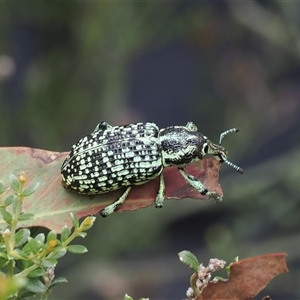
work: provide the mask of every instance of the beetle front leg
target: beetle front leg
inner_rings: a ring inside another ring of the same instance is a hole
[[[208,191],[204,184],[199,180],[195,177],[191,175],[186,173],[183,168],[178,168],[179,171],[185,180],[193,187],[203,195],[206,195],[210,197],[213,197],[217,203],[222,201],[222,197],[221,197],[215,192]]]
[[[156,196],[155,205],[156,208],[162,208],[165,197],[165,187],[164,180],[162,172],[159,177],[159,186],[158,191]]]
[[[115,201],[111,204],[107,206],[99,212],[102,217],[106,217],[114,212],[123,204],[127,197],[132,187],[130,185],[121,196]]]

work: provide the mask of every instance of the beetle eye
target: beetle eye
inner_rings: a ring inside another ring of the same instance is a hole
[[[207,153],[209,148],[208,145],[209,144],[205,144],[204,148],[203,149],[204,153]]]

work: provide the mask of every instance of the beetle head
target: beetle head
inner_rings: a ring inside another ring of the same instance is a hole
[[[219,145],[213,143],[208,139],[206,138],[204,144],[203,142],[202,150],[202,154],[203,156],[207,154],[213,155],[216,159],[222,163],[224,162],[228,165],[233,168],[240,173],[243,173],[243,169],[232,163],[228,160],[228,153],[226,149],[222,146],[221,147],[221,143],[223,139],[228,133],[237,132],[238,132],[238,128],[233,128],[224,132],[220,135]]]

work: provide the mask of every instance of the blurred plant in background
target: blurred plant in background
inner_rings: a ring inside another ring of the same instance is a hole
[[[6,2],[0,4],[0,146],[21,145],[63,151],[94,128],[102,120],[115,124],[139,121],[154,121],[161,127],[169,125],[182,125],[191,120],[196,122],[200,131],[216,142],[221,131],[238,125],[241,131],[238,138],[228,138],[226,145],[232,159],[246,170],[243,178],[230,170],[221,173],[220,181],[224,191],[224,201],[220,206],[211,202],[171,201],[160,211],[151,208],[133,213],[125,213],[97,222],[88,237],[89,259],[74,265],[72,256],[65,263],[64,272],[72,288],[62,289],[57,295],[66,299],[95,298],[121,298],[125,291],[135,298],[145,294],[151,298],[171,299],[187,285],[181,278],[182,272],[174,254],[184,248],[190,248],[203,262],[213,255],[231,261],[235,256],[246,257],[262,253],[283,251],[288,253],[290,275],[284,275],[270,284],[270,294],[288,298],[299,296],[300,260],[298,246],[300,237],[299,178],[300,94],[300,71],[299,58],[300,32],[299,3],[251,1],[241,3],[227,1],[217,2],[54,2],[41,1],[32,3]],[[112,281],[120,289],[118,294],[110,294]],[[82,273],[91,275],[82,279]]]

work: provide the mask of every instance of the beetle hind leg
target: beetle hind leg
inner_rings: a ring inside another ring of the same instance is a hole
[[[121,196],[115,201],[111,204],[107,206],[99,212],[102,217],[106,217],[114,212],[123,204],[127,197],[132,187],[130,185]]]
[[[217,194],[216,192],[208,191],[208,190],[202,182],[195,177],[191,175],[186,173],[182,168],[179,168],[179,171],[185,180],[193,187],[203,195],[206,195],[215,199],[216,202],[218,203],[222,201],[222,197]]]

